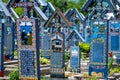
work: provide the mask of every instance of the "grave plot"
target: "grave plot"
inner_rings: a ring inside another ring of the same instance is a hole
[[[19,59],[18,57],[19,63],[19,75],[20,79],[40,79],[40,70],[39,55],[39,34],[38,36],[39,31],[37,24],[35,21],[35,19],[30,19],[26,16],[24,16],[23,19],[19,19],[17,22],[17,28],[18,44],[18,49]]]

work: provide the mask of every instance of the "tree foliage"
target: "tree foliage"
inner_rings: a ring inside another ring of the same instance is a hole
[[[19,75],[18,70],[13,70],[13,71],[9,73],[9,80],[19,80]]]
[[[6,3],[10,0],[1,0],[5,3]]]
[[[20,18],[24,12],[24,9],[20,7],[16,7],[15,9],[14,7],[15,12],[17,13]]]
[[[88,53],[90,52],[90,44],[86,43],[79,42],[78,46],[79,44],[81,51],[81,52]]]
[[[47,0],[47,1],[52,3],[55,8],[60,8],[62,12],[64,12],[68,10],[70,8],[76,8],[81,12],[83,11],[81,9],[84,4],[85,4],[86,0],[79,0],[76,2],[72,0]],[[86,14],[85,12],[84,14]]]

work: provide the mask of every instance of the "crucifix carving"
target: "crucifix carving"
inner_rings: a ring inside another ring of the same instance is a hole
[[[28,2],[28,0],[23,0],[23,1],[16,3],[14,3],[13,7],[20,7],[24,8],[24,12],[23,16],[27,16],[30,17],[29,10],[30,9],[35,5],[37,5],[37,3],[35,2]]]

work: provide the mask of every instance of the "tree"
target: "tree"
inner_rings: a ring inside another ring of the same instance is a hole
[[[70,8],[76,8],[81,12],[83,11],[81,9],[84,4],[85,4],[86,0],[79,0],[76,2],[72,0],[47,0],[47,1],[52,3],[55,8],[60,8],[62,12],[64,12],[68,10]],[[82,13],[87,14],[85,12]]]

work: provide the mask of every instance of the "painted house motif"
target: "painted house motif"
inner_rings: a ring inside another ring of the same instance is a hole
[[[67,42],[66,46],[67,44],[67,48],[70,48],[70,46],[78,46],[78,42],[85,42],[85,40],[77,30],[73,30],[67,38],[66,40]]]

